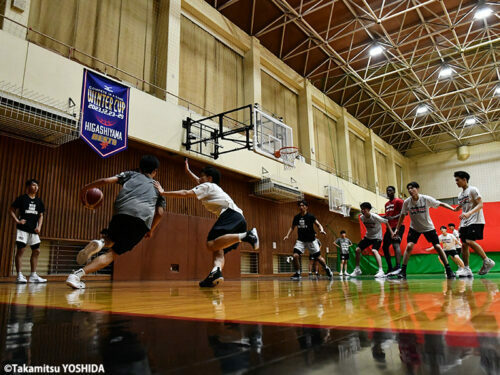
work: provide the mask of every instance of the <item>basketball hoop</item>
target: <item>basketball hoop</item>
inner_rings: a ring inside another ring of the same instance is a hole
[[[284,169],[291,169],[295,168],[295,160],[299,153],[299,149],[297,147],[291,146],[286,146],[288,147],[283,147],[276,151],[275,150],[274,156],[282,160],[284,164]]]
[[[349,217],[350,215],[351,205],[346,204],[342,204],[341,207],[342,215],[345,217]]]

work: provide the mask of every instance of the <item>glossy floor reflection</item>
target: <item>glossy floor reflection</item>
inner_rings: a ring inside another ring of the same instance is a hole
[[[0,316],[2,320],[0,347],[2,366],[14,363],[32,365],[75,363],[103,364],[107,373],[155,374],[174,373],[280,373],[417,374],[500,374],[500,299],[497,294],[500,279],[493,276],[486,279],[445,281],[437,278],[413,279],[407,282],[363,280],[305,280],[299,283],[282,280],[248,280],[227,282],[221,289],[200,290],[194,282],[89,283],[86,291],[70,291],[64,284],[32,285],[0,284]]]

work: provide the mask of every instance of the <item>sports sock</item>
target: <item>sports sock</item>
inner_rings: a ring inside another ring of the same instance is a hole
[[[401,267],[401,269],[402,273],[406,273],[407,265],[403,264]]]
[[[211,273],[218,271],[216,270],[220,270],[220,268],[218,266],[214,266],[212,270],[211,269]]]
[[[238,236],[240,241],[247,236],[247,234],[249,233],[246,232],[238,234]]]
[[[82,277],[86,275],[85,270],[84,272],[83,268],[80,269],[74,272],[75,275],[81,278]]]

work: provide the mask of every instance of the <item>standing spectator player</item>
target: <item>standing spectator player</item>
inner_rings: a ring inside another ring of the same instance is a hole
[[[460,256],[461,256],[462,246],[462,244],[460,240],[460,236],[459,232],[456,228],[454,223],[449,223],[448,226],[448,228],[451,234],[452,234],[457,238],[458,242],[456,249],[455,247],[456,253]]]
[[[399,233],[397,236],[391,237],[390,231],[386,231],[384,235],[382,249],[388,266],[387,275],[391,275],[392,273],[400,268],[401,258],[401,252],[400,245],[405,229],[404,225],[401,225]],[[385,205],[385,219],[388,220],[390,228],[394,231],[397,225],[404,201],[402,199],[395,197],[396,190],[394,186],[388,186],[386,189],[386,193],[389,200]],[[390,247],[391,243],[393,247],[396,259],[396,264],[394,268],[392,266]]]
[[[341,254],[341,260],[339,276],[349,275],[347,270],[348,266],[349,254],[349,248],[352,244],[351,240],[347,238],[345,229],[340,231],[340,237],[335,240],[334,245],[340,250]]]
[[[447,232],[447,227],[442,225],[440,229],[441,233],[439,236],[439,240],[442,247],[447,257],[451,257],[451,258],[455,263],[458,267],[457,275],[460,275],[460,273],[464,267],[464,264],[459,256],[460,253],[455,249],[459,248],[460,243],[457,237],[453,234]],[[433,247],[429,247],[431,248],[425,249],[428,251],[433,249]]]
[[[432,197],[418,193],[420,185],[416,182],[411,182],[407,184],[407,189],[410,195],[404,202],[400,217],[396,229],[395,235],[398,235],[404,218],[409,212],[410,216],[410,228],[407,237],[407,246],[404,254],[402,267],[396,274],[401,278],[406,279],[406,268],[414,246],[418,241],[422,233],[428,242],[429,241],[437,252],[445,266],[447,278],[449,279],[456,278],[448,263],[447,258],[440,244],[438,236],[435,228],[429,213],[430,208],[444,207],[450,210],[454,211],[455,209],[445,203],[438,201]]]
[[[462,243],[462,256],[465,266],[464,270],[458,275],[472,277],[473,275],[469,265],[469,246],[483,259],[483,264],[478,273],[480,275],[485,275],[495,266],[495,262],[487,256],[485,252],[482,248],[476,241],[483,239],[483,234],[485,222],[483,211],[483,203],[481,195],[477,188],[469,185],[470,176],[467,172],[461,171],[456,171],[454,175],[457,186],[462,189],[458,197],[458,205],[454,211],[462,210],[462,214],[458,217],[461,219],[459,232]]]
[[[321,265],[330,279],[334,275],[321,255],[319,242],[316,238],[316,234],[314,229],[314,225],[317,225],[321,234],[326,234],[322,226],[313,214],[308,213],[308,203],[304,200],[297,203],[301,212],[294,217],[294,218],[291,226],[283,240],[287,240],[296,226],[298,229],[298,239],[295,244],[293,252],[293,258],[295,273],[290,279],[299,281],[301,278],[300,259],[307,248],[311,257],[315,257]]]
[[[366,228],[366,232],[365,237],[361,240],[356,249],[356,266],[354,270],[349,276],[354,277],[360,276],[362,273],[360,266],[361,253],[365,248],[372,247],[372,252],[376,259],[378,267],[378,271],[375,275],[375,278],[381,278],[385,276],[383,271],[381,258],[379,254],[379,250],[382,242],[382,223],[387,224],[387,231],[389,231],[391,236],[393,235],[392,229],[389,225],[388,220],[383,218],[376,214],[370,212],[372,208],[371,204],[368,202],[363,202],[360,206],[362,214],[360,215],[360,219]]]
[[[31,269],[31,273],[29,277],[29,282],[36,283],[47,283],[46,279],[40,277],[36,272],[40,250],[40,240],[39,236],[42,226],[45,209],[43,202],[37,195],[39,188],[39,182],[33,178],[25,182],[26,193],[18,197],[12,204],[9,211],[17,225],[16,242],[17,251],[15,259],[15,266],[17,274],[17,283],[27,283],[27,279],[23,274],[21,268],[21,259],[27,246],[31,247],[32,252],[30,260]]]

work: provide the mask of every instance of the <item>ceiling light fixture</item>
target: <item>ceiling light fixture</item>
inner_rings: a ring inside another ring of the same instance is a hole
[[[493,9],[492,8],[485,5],[481,5],[483,6],[479,6],[474,14],[474,19],[478,20],[480,19],[484,19],[488,17],[493,13]]]
[[[416,114],[419,115],[425,114],[425,113],[429,112],[429,107],[427,105],[423,104],[424,105],[419,105],[416,110]]]
[[[380,44],[374,44],[369,50],[369,55],[373,57],[378,56],[383,53],[384,49]]]
[[[454,72],[454,71],[451,67],[447,65],[443,65],[440,71],[439,72],[439,78],[447,78],[451,77]]]
[[[475,125],[477,121],[475,117],[471,116],[471,117],[466,118],[464,123],[466,126],[470,126]]]

